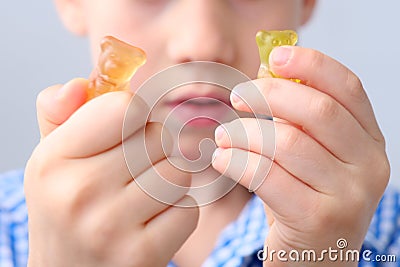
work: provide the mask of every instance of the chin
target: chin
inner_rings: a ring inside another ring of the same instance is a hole
[[[216,125],[213,127],[203,127],[195,131],[192,129],[184,129],[182,130],[178,140],[176,140],[175,151],[178,155],[183,156],[187,159],[191,161],[200,161],[204,163],[210,163],[211,161],[212,155],[216,147],[214,139],[214,132]]]

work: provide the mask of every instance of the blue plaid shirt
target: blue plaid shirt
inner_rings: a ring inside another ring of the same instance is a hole
[[[268,229],[262,203],[259,198],[253,197],[243,210],[237,220],[228,225],[221,233],[214,249],[204,263],[204,267],[223,266],[234,267],[232,266],[261,267],[263,262],[257,258],[258,251],[262,248]],[[28,249],[28,241],[27,212],[23,190],[23,171],[15,171],[0,175],[0,267],[18,267],[27,265]],[[400,194],[392,190],[387,190],[378,208],[372,221],[360,254],[365,251],[372,251],[368,254],[370,261],[360,257],[359,267],[378,266],[400,266]],[[391,255],[395,257],[397,261],[387,262],[380,262],[376,260]],[[168,267],[175,267],[172,261]]]

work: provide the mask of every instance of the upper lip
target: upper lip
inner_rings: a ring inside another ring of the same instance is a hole
[[[224,94],[216,92],[191,92],[189,93],[184,93],[178,94],[170,97],[166,100],[166,104],[175,106],[189,101],[193,103],[197,101],[197,102],[206,104],[208,98],[210,101],[210,105],[215,100],[219,101],[226,104],[230,106],[229,96],[226,93]]]

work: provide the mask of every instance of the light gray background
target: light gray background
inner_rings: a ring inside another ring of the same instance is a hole
[[[63,83],[74,77],[87,77],[91,69],[87,41],[71,35],[64,29],[58,19],[51,0],[37,1],[3,1],[0,22],[0,63],[0,120],[1,124],[0,139],[0,172],[16,168],[23,168],[31,152],[39,140],[39,136],[36,122],[35,99],[39,91],[52,84]],[[400,188],[400,143],[399,139],[400,127],[400,91],[399,81],[400,77],[399,19],[400,0],[320,0],[316,13],[311,22],[300,33],[302,46],[311,47],[322,51],[344,63],[360,76],[373,104],[379,122],[386,137],[389,156],[392,167],[392,183]]]

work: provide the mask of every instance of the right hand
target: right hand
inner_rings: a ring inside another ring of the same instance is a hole
[[[160,174],[165,179],[177,185],[186,186],[190,185],[191,175],[180,171],[170,165],[160,140],[162,128],[160,124],[146,122],[143,115],[148,108],[138,96],[133,97],[134,104],[130,104],[132,94],[128,92],[114,92],[99,97],[85,104],[87,80],[73,80],[65,85],[51,87],[43,91],[38,98],[38,120],[42,138],[27,164],[25,175],[25,189],[29,220],[29,267],[62,266],[166,266],[176,252],[195,229],[199,217],[197,208],[180,208],[162,203],[154,199],[141,190],[134,179],[149,180]],[[194,200],[186,196],[187,190],[179,190],[169,195],[172,201],[179,204],[183,202],[194,204]],[[135,165],[134,170],[129,171],[126,164],[123,149],[132,148],[136,150],[129,154]],[[129,104],[133,105],[127,115],[131,125],[125,126],[124,132],[125,140],[121,140],[125,112]],[[143,142],[150,147],[150,160],[146,161],[145,147]]]

